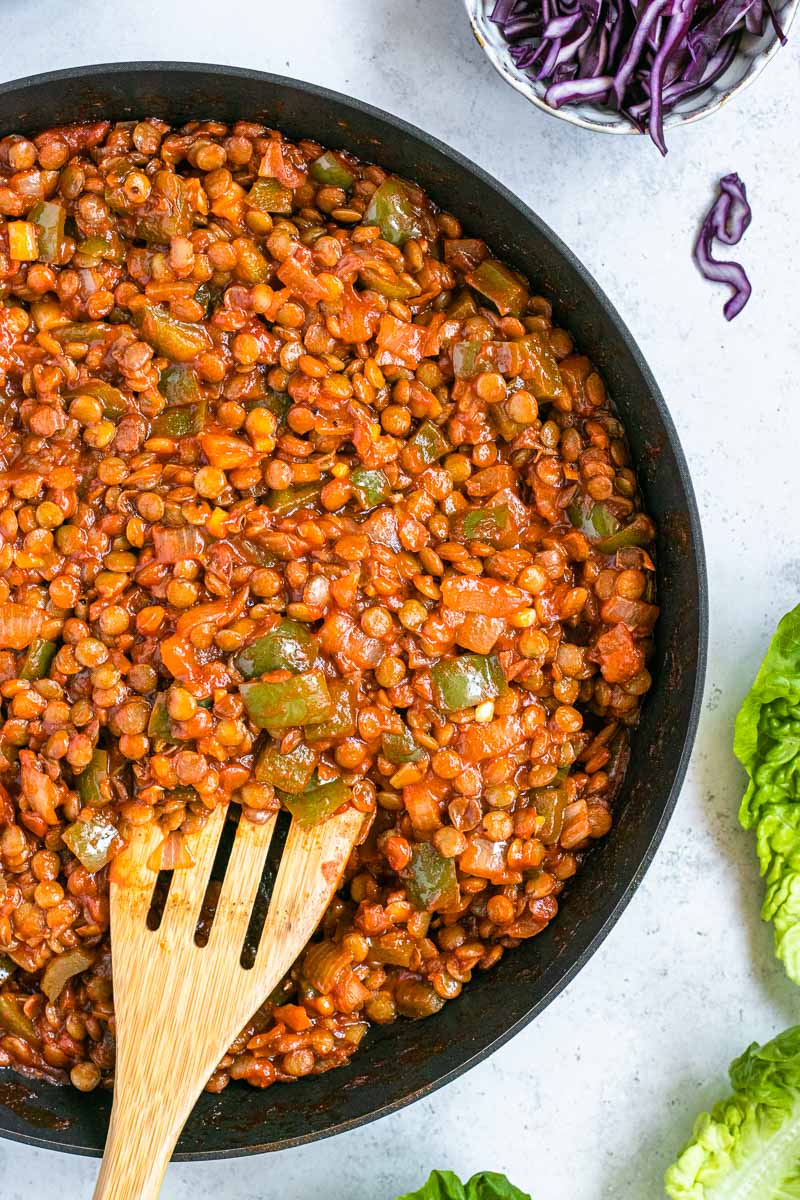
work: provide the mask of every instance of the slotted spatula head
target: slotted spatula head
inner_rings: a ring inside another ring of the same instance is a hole
[[[157,874],[149,864],[163,835],[155,825],[137,828],[115,863],[110,896],[113,975],[117,1051],[113,1108],[104,1157],[94,1200],[154,1200],[173,1149],[195,1101],[232,1041],[295,961],[325,912],[363,825],[364,816],[351,808],[311,828],[292,821],[252,968],[241,966],[242,950],[277,818],[259,826],[240,818],[206,945],[198,945],[194,937],[227,811],[220,806],[190,843],[196,866],[174,872],[160,923],[155,931],[147,925]]]

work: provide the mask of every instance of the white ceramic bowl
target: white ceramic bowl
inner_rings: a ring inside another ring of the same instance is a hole
[[[627,119],[610,109],[605,109],[589,103],[577,103],[554,109],[544,102],[545,84],[534,80],[514,64],[508,52],[508,46],[499,29],[489,18],[496,0],[465,0],[465,5],[475,38],[498,73],[535,106],[550,115],[587,129],[614,134],[634,134],[639,132]],[[767,30],[761,37],[745,34],[736,55],[727,71],[704,92],[686,98],[664,117],[665,130],[699,120],[716,111],[734,95],[744,90],[758,75],[782,46],[768,21]],[[777,0],[775,8],[784,30],[787,34],[800,4],[800,0]]]

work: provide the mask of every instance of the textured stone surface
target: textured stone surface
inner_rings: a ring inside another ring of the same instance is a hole
[[[800,599],[796,448],[800,437],[798,317],[800,165],[795,146],[800,92],[798,35],[749,92],[710,121],[673,134],[666,162],[642,139],[591,135],[536,113],[495,75],[470,37],[459,0],[297,0],[289,5],[230,0],[221,6],[141,0],[136,4],[7,0],[0,11],[0,75],[5,78],[92,61],[156,58],[237,63],[317,81],[385,108],[431,131],[491,171],[535,207],[594,273],[627,320],[664,391],[692,469],[705,527],[711,591],[711,650],[703,719],[688,779],[668,834],[641,890],[599,953],[539,1020],[486,1063],[443,1091],[362,1131],[267,1158],[169,1168],[164,1200],[386,1200],[417,1185],[431,1167],[504,1170],[538,1200],[640,1200],[661,1195],[660,1178],[699,1110],[724,1089],[727,1063],[753,1039],[764,1039],[796,1019],[799,999],[772,956],[770,931],[757,918],[761,894],[751,842],[735,823],[742,778],[730,752],[733,716],[778,616]],[[737,169],[747,183],[755,215],[740,252],[755,285],[752,303],[730,327],[721,317],[724,290],[703,283],[690,261],[692,239],[717,177]],[[0,1166],[3,1200],[89,1196],[95,1164],[1,1143]]]

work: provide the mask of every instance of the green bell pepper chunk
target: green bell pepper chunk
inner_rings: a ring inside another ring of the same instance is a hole
[[[499,343],[498,358],[498,369],[507,376],[520,376],[528,390],[539,400],[550,401],[564,394],[564,383],[548,336],[540,331],[531,331],[521,338],[511,342]]]
[[[461,379],[470,379],[483,372],[496,371],[508,378],[519,377],[537,400],[552,400],[563,394],[564,387],[559,368],[548,339],[536,330],[518,339],[506,342],[467,340],[454,343],[451,352],[454,374]],[[502,405],[492,405],[492,413],[504,409]]]
[[[492,343],[475,340],[468,340],[455,343],[452,347],[452,358],[454,375],[459,379],[471,379],[485,370],[491,370],[495,364],[491,355]]]
[[[182,178],[170,175],[164,183],[157,173],[153,178],[153,188],[146,202],[139,204],[132,204],[120,180],[115,184],[106,186],[104,194],[106,202],[114,212],[121,214],[120,226],[127,236],[143,240],[152,245],[168,245],[173,237],[190,234],[193,223],[193,211],[190,205],[188,190]]]
[[[507,442],[514,441],[527,427],[511,418],[508,411],[508,400],[492,405],[489,414],[490,420],[500,437]]]
[[[89,395],[99,400],[102,406],[104,415],[113,421],[118,421],[128,410],[128,403],[121,390],[103,380],[95,379],[87,382],[71,392],[69,398],[73,399],[80,395]]]
[[[47,677],[50,667],[58,649],[57,643],[37,638],[28,649],[20,671],[20,678],[27,680],[39,680]]]
[[[619,528],[619,521],[604,504],[594,504],[590,518],[594,530],[603,538],[608,537],[616,533]]]
[[[347,169],[343,162],[334,152],[326,151],[322,155],[312,162],[309,168],[309,173],[314,180],[323,185],[336,187],[348,191],[352,188],[355,178],[351,171]]]
[[[620,527],[620,523],[603,502],[593,503],[580,496],[576,496],[567,508],[567,513],[572,525],[590,537],[600,536],[605,539],[617,532]]]
[[[362,505],[366,508],[373,508],[386,500],[392,490],[388,478],[382,470],[378,469],[373,470],[357,466],[351,473],[349,478],[350,482],[357,492]]]
[[[106,340],[109,334],[116,333],[115,327],[109,323],[99,322],[85,322],[69,323],[55,327],[49,331],[54,338],[63,345],[72,342],[91,343]]]
[[[255,765],[255,777],[258,782],[265,782],[284,792],[295,794],[303,792],[311,781],[317,762],[317,754],[302,741],[292,750],[287,753],[282,753],[277,745],[271,744],[264,748]]]
[[[27,744],[27,736],[23,730],[19,736],[17,733],[10,734],[6,724],[0,732],[0,754],[5,761],[10,765],[15,764],[18,760],[18,754],[20,746]]]
[[[241,684],[239,689],[251,721],[259,728],[277,729],[315,724],[328,719],[333,715],[333,707],[325,676],[321,670],[316,669],[282,680],[262,680]]]
[[[352,796],[352,789],[338,779],[323,784],[319,784],[309,787],[299,795],[280,793],[280,798],[283,804],[303,826],[313,826],[328,818]]]
[[[83,805],[99,808],[109,803],[111,799],[109,783],[109,756],[107,751],[102,749],[96,749],[93,753],[90,761],[78,777],[77,784],[78,791]]]
[[[447,711],[455,711],[471,707],[504,694],[507,690],[507,685],[499,659],[494,655],[483,655],[469,653],[450,659],[442,659],[433,666],[431,674],[438,706]]]
[[[191,228],[191,219],[180,213],[174,213],[167,216],[152,214],[136,219],[133,229],[133,236],[143,240],[150,245],[167,246],[174,236],[188,234]]]
[[[144,341],[150,344],[158,354],[177,362],[189,362],[202,352],[212,348],[213,342],[207,329],[201,324],[181,321],[175,318],[162,306],[144,307],[136,313],[135,320]]]
[[[417,761],[423,757],[423,751],[417,744],[410,729],[404,725],[401,733],[382,733],[382,749],[383,755],[390,763],[399,764]]]
[[[160,691],[155,698],[148,722],[148,736],[157,741],[178,744],[178,740],[174,736],[167,708],[166,694]]]
[[[151,429],[151,436],[156,437],[178,438],[186,436],[193,436],[201,432],[205,425],[207,414],[207,401],[204,396],[201,401],[197,403],[181,405],[166,408],[154,418]]]
[[[6,955],[0,952],[0,986],[4,985],[9,980],[16,970],[16,964]]]
[[[81,241],[76,248],[75,261],[76,265],[94,265],[104,262],[109,262],[119,266],[124,261],[125,257],[124,243],[118,234],[110,234],[106,237],[98,236],[90,236]],[[121,320],[126,320],[128,316],[122,315]]]
[[[236,275],[242,282],[252,285],[268,281],[270,270],[267,260],[254,243],[245,240],[238,253],[238,259],[236,267]]]
[[[411,439],[410,444],[416,448],[423,463],[427,465],[436,461],[452,450],[451,444],[441,429],[429,420],[424,420]]]
[[[245,205],[265,214],[289,214],[292,210],[292,192],[273,178],[265,178],[256,180],[245,198]]]
[[[57,201],[39,201],[28,214],[28,220],[37,226],[39,259],[46,262],[54,262],[58,260],[64,240],[66,211],[63,205]]]
[[[108,241],[101,237],[93,236],[87,238],[80,242],[75,251],[85,258],[93,260],[103,260],[110,249]]]
[[[366,288],[391,299],[405,301],[420,293],[419,285],[411,281],[404,281],[398,278],[390,279],[385,278],[382,274],[373,268],[365,267],[359,273],[359,278]]]
[[[354,687],[344,680],[330,680],[328,686],[334,710],[330,718],[307,728],[305,737],[308,742],[318,742],[326,739],[350,737],[355,733],[356,728]]]
[[[223,301],[225,289],[209,282],[200,285],[195,292],[194,299],[204,308],[204,316],[207,318]]]
[[[35,1046],[40,1045],[41,1040],[36,1027],[23,1011],[22,1006],[23,998],[6,993],[0,995],[0,1028],[12,1035],[18,1037]]]
[[[367,225],[376,225],[380,228],[383,239],[393,245],[402,246],[406,241],[424,235],[425,225],[423,221],[424,201],[416,188],[398,177],[390,176],[374,191],[362,222]]]
[[[302,509],[308,507],[313,507],[314,503],[319,497],[322,487],[321,481],[293,486],[285,489],[271,490],[266,497],[266,505],[277,517],[285,517],[293,515]]]
[[[257,408],[266,408],[276,417],[279,427],[285,423],[288,412],[293,403],[291,397],[286,393],[267,388],[264,394],[245,401],[245,408],[249,412]]]
[[[530,298],[527,288],[509,267],[497,260],[486,259],[464,278],[472,288],[491,301],[501,315],[520,316],[525,309]]]
[[[276,670],[286,670],[297,673],[309,670],[316,660],[319,650],[319,643],[304,624],[288,619],[282,619],[277,626],[238,652],[233,663],[245,678],[252,679]]]
[[[591,524],[591,510],[587,510],[581,495],[577,494],[570,502],[566,509],[566,513],[573,527],[583,532],[588,533],[593,527]]]
[[[99,809],[87,821],[79,820],[67,827],[62,836],[65,843],[88,872],[95,873],[108,863],[122,843],[116,825]]]
[[[252,565],[272,567],[279,561],[274,554],[264,546],[252,539],[244,537],[239,537],[236,542],[236,547],[247,561]]]
[[[385,964],[410,968],[417,952],[415,940],[409,935],[396,930],[380,937],[368,937],[367,942],[370,948],[366,958],[369,963]]]
[[[650,519],[641,513],[636,515],[628,525],[597,542],[596,548],[606,554],[611,554],[625,547],[635,546],[644,547],[651,543],[654,538],[654,528]]]
[[[447,316],[459,320],[465,320],[470,317],[478,315],[479,308],[473,295],[468,289],[463,288],[456,296],[447,309]]]
[[[463,535],[466,539],[491,543],[508,528],[509,512],[507,504],[503,504],[487,509],[474,509],[464,514],[461,524]]]
[[[420,843],[414,846],[405,881],[406,892],[410,901],[418,910],[427,911],[452,907],[459,902],[459,891],[454,860],[443,857],[430,843]]]
[[[196,802],[199,798],[195,788],[187,785],[180,785],[172,789],[165,791],[164,796],[166,801],[187,804]]]
[[[161,371],[158,382],[158,388],[169,406],[175,406],[201,403],[204,399],[197,374],[193,368],[184,364],[173,364]]]
[[[563,784],[568,769],[562,767],[550,786],[534,789],[530,794],[539,817],[544,817],[544,823],[537,831],[536,835],[545,845],[557,844],[563,829],[568,801],[567,791]]]

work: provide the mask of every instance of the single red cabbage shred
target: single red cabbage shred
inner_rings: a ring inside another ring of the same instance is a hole
[[[733,290],[733,294],[722,308],[725,318],[729,321],[735,318],[743,309],[751,295],[751,285],[742,264],[714,259],[712,252],[714,239],[730,246],[738,244],[751,221],[752,212],[747,197],[744,183],[736,173],[731,173],[722,178],[719,185],[719,194],[704,220],[694,248],[694,257],[703,276],[710,281],[728,284]]]

